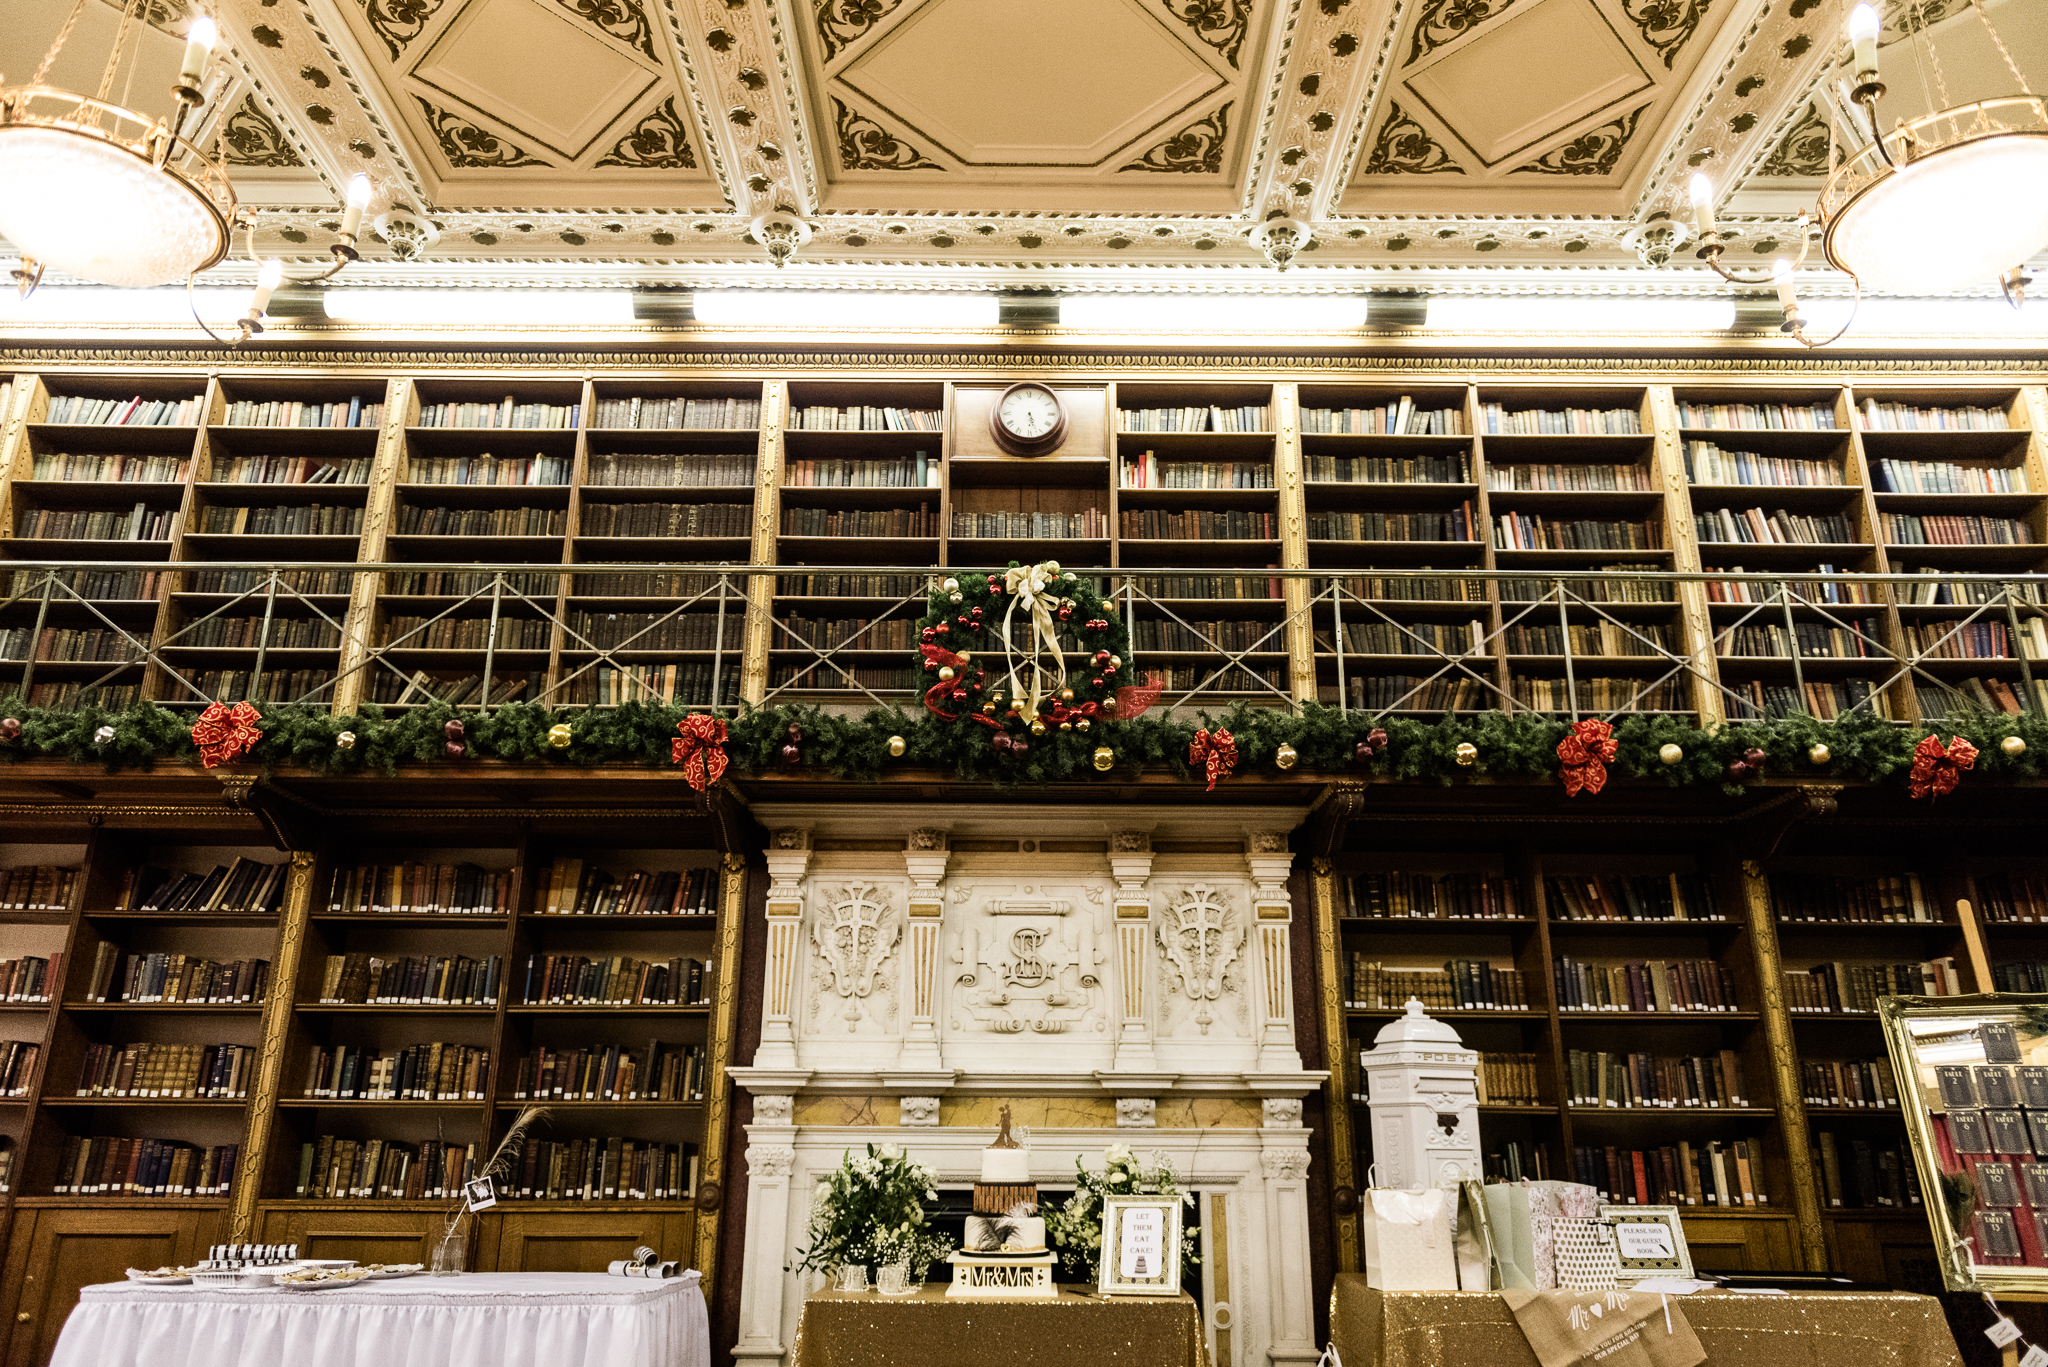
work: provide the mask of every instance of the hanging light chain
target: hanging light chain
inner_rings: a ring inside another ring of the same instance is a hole
[[[2033,94],[2022,72],[1997,31],[1982,0],[1971,0],[1972,5],[1991,40],[2010,71],[2021,93],[2027,95]]]
[[[31,86],[40,86],[59,53],[86,4],[86,0],[76,0],[73,8],[30,82]]]
[[[100,81],[96,97],[103,104],[110,96],[113,82],[129,39],[134,13],[142,7],[148,4],[150,0],[135,0],[134,5],[123,3],[121,22]]]

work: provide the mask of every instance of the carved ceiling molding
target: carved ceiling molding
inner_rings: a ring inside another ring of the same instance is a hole
[[[148,0],[140,15],[149,25],[182,38],[184,27],[191,12],[190,5],[184,0]],[[124,13],[136,10],[136,5],[130,0],[100,0],[108,9]]]
[[[1388,101],[1387,115],[1375,140],[1373,150],[1364,171],[1366,175],[1465,173],[1464,169],[1432,135],[1396,102]]]
[[[411,43],[420,37],[444,4],[446,0],[358,0],[369,25],[383,43],[392,62],[397,63]]]
[[[219,135],[224,159],[230,166],[282,168],[303,167],[305,163],[278,125],[263,108],[252,88],[227,117]]]
[[[632,130],[619,140],[612,151],[594,163],[599,167],[624,167],[638,169],[694,169],[697,165],[687,130],[676,110],[674,96],[664,99],[641,119]]]
[[[839,163],[844,170],[889,171],[940,170],[946,169],[870,117],[850,108],[836,97],[831,97],[837,131]]]
[[[1542,155],[1534,161],[1515,168],[1516,173],[1576,176],[1605,176],[1613,173],[1630,141],[1637,131],[1641,116],[1650,106],[1646,104],[1621,117],[1590,129],[1568,142]]]
[[[727,170],[721,185],[735,209],[747,218],[776,208],[807,217],[816,210],[820,177],[800,99],[792,42],[772,3],[729,5],[723,0],[659,0],[668,14],[677,46],[695,51],[688,77],[707,143],[715,141],[725,150],[713,160]]]
[[[1666,126],[1661,152],[1643,177],[1628,217],[1638,221],[1658,209],[1680,219],[1690,214],[1687,184],[1693,171],[1704,171],[1720,186],[1737,182],[1737,172],[1763,155],[1780,120],[1807,99],[1837,45],[1836,7],[1813,0],[1794,0],[1789,6],[1765,6],[1732,41],[1722,42],[1723,57],[1681,123]]]
[[[683,22],[684,8],[675,0],[658,0],[669,30],[670,46],[680,72],[680,87],[694,117],[698,145],[703,149],[708,167],[728,208],[732,208],[743,202],[739,196],[737,175],[734,170],[737,148],[726,136],[735,129],[722,118],[715,118],[706,93],[711,87],[701,73],[703,61],[708,61],[707,50],[701,52],[685,34]]]
[[[1768,177],[1791,178],[1817,178],[1827,174],[1830,142],[1830,128],[1815,102],[1809,101],[1794,117],[1792,122],[1757,168],[1755,174]]]
[[[1188,28],[1199,41],[1216,51],[1234,69],[1238,69],[1241,50],[1254,14],[1250,0],[1161,0],[1169,14]]]
[[[1513,4],[1515,0],[1426,0],[1412,30],[1409,51],[1402,65],[1412,66],[1435,49],[1461,37],[1503,13]]]
[[[1393,26],[1383,27],[1373,64],[1362,60],[1373,21],[1365,5],[1348,0],[1304,0],[1289,11],[1289,24],[1266,83],[1275,94],[1251,153],[1246,212],[1256,222],[1284,215],[1308,221],[1319,219],[1342,192],[1349,141],[1364,113],[1366,87],[1391,46]],[[1321,250],[1325,241],[1319,233],[1304,250]]]
[[[1637,29],[1643,40],[1661,57],[1666,70],[1672,70],[1677,56],[1694,35],[1709,9],[1711,0],[1622,0],[1623,13]]]
[[[1121,172],[1150,172],[1192,174],[1215,174],[1221,172],[1228,139],[1230,102],[1226,102],[1212,113],[1196,121],[1147,151],[1137,159],[1120,167]]]
[[[420,107],[445,159],[452,168],[504,168],[553,165],[510,140],[477,125],[459,113],[442,109],[416,94],[414,98]]]
[[[1392,74],[1408,9],[1398,4],[1391,7],[1364,80],[1350,107],[1354,112],[1342,139],[1342,148],[1331,160],[1326,186],[1317,202],[1330,217],[1342,217],[1337,208],[1348,186],[1360,172],[1360,159],[1370,157],[1366,147],[1372,136],[1374,115],[1380,107],[1381,92]],[[1496,16],[1508,8],[1506,3],[1496,2],[1488,6],[1488,16]]]
[[[814,18],[826,65],[831,63],[838,54],[866,37],[880,21],[896,9],[903,0],[814,0]]]
[[[609,36],[638,50],[651,60],[660,61],[654,45],[654,30],[639,0],[554,0],[560,8],[583,19]]]

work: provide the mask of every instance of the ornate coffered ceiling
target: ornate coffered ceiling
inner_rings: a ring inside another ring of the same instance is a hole
[[[317,257],[347,176],[367,171],[381,208],[401,204],[437,221],[442,243],[422,262],[382,264],[375,243],[352,278],[400,283],[513,277],[711,283],[771,278],[747,222],[775,208],[804,217],[817,232],[779,283],[1344,289],[1463,274],[1509,287],[1557,288],[1638,265],[1632,232],[1657,213],[1686,218],[1684,182],[1699,168],[1728,189],[1722,212],[1735,260],[1780,251],[1825,171],[1843,0],[142,0],[167,50],[196,2],[215,8],[230,45],[207,111],[269,251]],[[1914,24],[1931,26],[1957,99],[2007,92],[2013,83],[1982,42],[1967,0],[1891,0],[1889,70],[1913,60],[1895,40]],[[2010,0],[1991,5],[2035,87],[2048,83],[2048,6]],[[1313,225],[1314,243],[1284,278],[1246,240],[1259,222],[1285,214]],[[0,32],[0,71],[32,70],[47,34]],[[1709,286],[1684,254],[1649,287]],[[1933,100],[1894,78],[1902,115]]]

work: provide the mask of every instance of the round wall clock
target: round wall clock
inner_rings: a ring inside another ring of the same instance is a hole
[[[1056,393],[1044,385],[1031,381],[1011,386],[998,397],[991,411],[991,433],[998,447],[1006,453],[1021,456],[1048,455],[1063,443],[1069,418]]]

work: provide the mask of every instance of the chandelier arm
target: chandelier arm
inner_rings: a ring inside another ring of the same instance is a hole
[[[198,312],[193,294],[196,272],[187,275],[187,290],[188,308],[195,322],[208,337],[221,346],[232,349],[239,346],[253,334],[253,330],[249,325],[249,320],[243,320],[240,330],[240,335],[231,341],[214,332],[204,321]]]
[[[1702,260],[1722,278],[1733,284],[1748,286],[1772,285],[1775,281],[1775,272],[1767,272],[1755,277],[1748,277],[1735,273],[1720,263],[1725,247],[1720,243],[1708,243],[1694,254]],[[1809,254],[1814,235],[1810,229],[1808,212],[1801,210],[1799,228],[1800,243],[1798,253],[1789,263],[1795,271],[1803,266]]]
[[[1831,345],[1845,336],[1853,325],[1861,303],[1861,281],[1852,273],[1850,277],[1855,291],[1850,315],[1836,333],[1825,340],[1816,342],[1807,338],[1803,329],[1803,323],[1795,317],[1788,319],[1787,329],[1793,338],[1809,349],[1817,349]]]
[[[334,263],[323,271],[309,276],[284,276],[280,283],[298,286],[317,284],[333,277],[346,267],[360,259],[355,244],[358,239],[355,234],[338,234],[340,240],[330,245],[329,249],[334,255]],[[260,266],[261,262],[257,254],[254,241],[255,215],[244,213],[239,224],[244,230],[245,251],[251,264]]]

